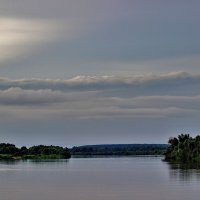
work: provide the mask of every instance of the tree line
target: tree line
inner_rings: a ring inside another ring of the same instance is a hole
[[[14,144],[6,143],[1,143],[0,146],[0,159],[8,158],[25,158],[23,159],[34,158],[38,159],[41,158],[66,158],[66,159],[71,157],[71,155],[69,150],[67,147],[63,148],[64,147],[49,145],[51,146],[41,145],[33,146],[29,148],[28,148],[25,146],[24,146],[20,148],[16,147]]]
[[[167,149],[165,153],[165,159],[166,161],[185,162],[191,162],[196,161],[194,162],[200,161],[200,137],[199,135],[193,138],[188,134],[181,134],[177,136],[179,137],[173,137],[169,139],[168,144],[169,142],[169,146]]]

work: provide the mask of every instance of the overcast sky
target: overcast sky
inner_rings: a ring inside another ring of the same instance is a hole
[[[200,39],[199,13],[200,1],[196,0],[175,0],[171,1],[147,0],[0,0],[0,138],[0,142],[11,142],[18,145],[51,144],[68,146],[88,144],[117,143],[166,143],[169,137],[182,133],[189,133],[193,135],[200,133]]]

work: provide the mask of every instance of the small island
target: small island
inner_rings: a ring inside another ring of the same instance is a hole
[[[196,136],[195,138],[191,137],[189,134],[182,134],[177,137],[170,138],[168,142],[169,144],[169,146],[166,151],[164,155],[165,155],[165,161],[173,162],[188,163],[197,162],[195,163],[200,162],[200,136]]]
[[[11,160],[30,159],[37,159],[35,160],[44,159],[68,159],[72,156],[71,155],[68,148],[62,148],[64,147],[50,145],[50,146],[43,145],[33,146],[29,148],[28,148],[24,146],[20,148],[17,147],[13,144],[5,143],[1,143],[0,146],[0,160]]]

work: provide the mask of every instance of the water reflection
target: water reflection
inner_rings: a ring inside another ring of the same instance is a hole
[[[46,160],[6,161],[0,161],[0,192],[2,200],[8,200],[12,199],[19,200],[51,200],[60,199],[75,200],[79,199],[84,200],[128,200],[132,199],[147,200],[159,200],[162,194],[162,200],[199,200],[200,182],[200,173],[199,168],[189,168],[185,165],[177,164],[164,163],[160,157],[117,157],[107,158],[72,158],[69,160]]]
[[[29,160],[0,160],[0,164],[14,165],[17,164],[21,163],[25,164],[26,163],[36,163],[40,164],[45,163],[52,163],[50,164],[55,163],[66,163],[70,161],[67,159],[47,159],[41,160],[43,159],[39,160],[35,159],[36,160],[32,159],[27,159]]]
[[[52,163],[50,164],[55,163],[53,164],[58,163],[66,163],[70,161],[67,159],[51,159],[37,160],[32,159],[30,160],[25,160],[22,162],[36,163],[40,164],[43,163]]]
[[[7,165],[13,165],[17,164],[21,162],[21,160],[0,160],[0,165],[4,164]]]
[[[48,159],[43,160],[3,160],[0,161],[0,171],[10,171],[10,170],[14,171],[14,170],[26,172],[24,171],[43,171],[41,172],[48,171],[55,171],[59,168],[61,169],[59,170],[65,171],[67,167],[69,160],[65,159]]]
[[[179,181],[184,181],[188,182],[195,181],[199,181],[200,179],[200,164],[196,163],[174,163],[166,162],[168,166],[169,170],[169,174],[171,179]]]

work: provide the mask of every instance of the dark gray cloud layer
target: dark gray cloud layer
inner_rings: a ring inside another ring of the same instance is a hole
[[[123,95],[135,95],[133,96],[142,95],[181,95],[185,96],[190,95],[198,95],[199,93],[200,75],[198,74],[193,75],[185,72],[176,72],[163,75],[135,76],[78,76],[71,79],[64,80],[46,79],[25,79],[13,80],[4,78],[0,78],[0,90],[6,90],[13,87],[16,87],[27,90],[44,90],[49,89],[55,91],[102,91],[108,95],[110,94],[105,91],[112,91],[112,93],[120,96]]]
[[[127,77],[119,76],[108,76],[100,77],[81,76],[66,80],[40,79],[29,79],[13,80],[2,78],[0,80],[0,107],[3,111],[2,118],[17,121],[20,119],[31,120],[52,120],[59,121],[60,119],[73,120],[75,124],[75,120],[108,119],[114,119],[118,121],[129,118],[134,120],[139,119],[147,119],[180,118],[184,117],[187,118],[191,116],[195,117],[198,116],[199,100],[199,95],[200,76],[181,72],[167,74],[154,76],[131,76]]]
[[[200,81],[200,75],[193,75],[182,72],[178,72],[157,76],[151,76],[119,77],[111,76],[97,77],[81,76],[66,80],[38,79],[30,79],[12,80],[1,78],[0,81],[0,107],[11,106],[16,107],[18,111],[21,106],[33,106],[33,111],[29,113],[32,119],[34,111],[39,105],[39,113],[51,113],[51,115],[78,118],[105,118],[110,117],[117,118],[130,117],[137,118],[141,117],[150,118],[148,117],[158,118],[168,116],[175,116],[194,114],[194,115],[198,113],[198,108],[200,105],[200,93],[199,89]]]

